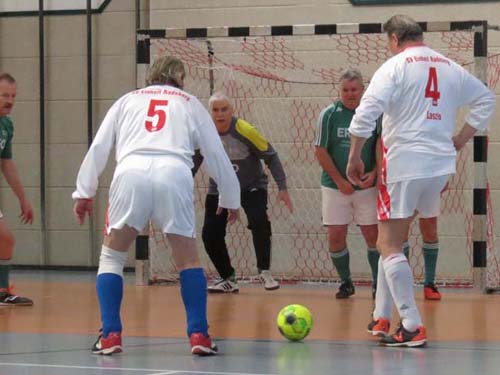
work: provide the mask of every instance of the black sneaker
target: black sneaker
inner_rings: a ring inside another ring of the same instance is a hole
[[[337,293],[335,295],[336,299],[345,299],[349,297],[355,293],[355,289],[353,283],[349,280],[350,281],[343,282],[340,286]]]
[[[9,291],[4,292],[0,292],[0,305],[17,306],[31,306],[33,305],[33,301],[31,299],[24,297],[19,296],[11,293],[11,289],[7,290]]]
[[[380,344],[385,346],[394,347],[420,347],[426,345],[427,340],[425,327],[421,326],[417,327],[415,331],[411,332],[405,329],[401,323],[395,333],[389,336],[385,336],[380,340]]]

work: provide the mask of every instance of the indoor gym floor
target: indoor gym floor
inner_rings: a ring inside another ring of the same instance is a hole
[[[15,284],[17,293],[35,299],[34,307],[0,307],[0,375],[25,375],[130,374],[147,375],[192,374],[248,375],[263,374],[381,374],[385,375],[430,374],[500,374],[500,296],[478,294],[472,290],[443,289],[443,301],[423,301],[421,288],[416,288],[417,298],[429,336],[429,345],[424,348],[385,348],[377,345],[377,340],[365,333],[373,303],[369,287],[359,287],[354,297],[348,300],[334,300],[333,294],[335,286],[283,286],[279,291],[265,292],[261,285],[243,285],[239,294],[225,295],[209,295],[209,318],[211,335],[217,339],[220,356],[200,358],[191,356],[185,332],[184,313],[178,286],[136,287],[132,274],[127,274],[122,315],[124,326],[124,353],[107,357],[92,355],[89,350],[96,337],[99,321],[93,272],[14,271],[11,278]],[[314,316],[314,327],[309,337],[302,343],[285,342],[277,331],[275,320],[278,311],[289,303],[300,303],[309,307]]]

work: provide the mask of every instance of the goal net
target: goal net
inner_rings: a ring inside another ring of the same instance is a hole
[[[329,256],[327,234],[321,220],[320,168],[314,156],[315,125],[321,110],[338,98],[338,82],[343,69],[355,67],[361,70],[367,85],[375,70],[389,57],[386,47],[386,36],[381,33],[353,33],[322,35],[231,36],[195,38],[170,36],[167,28],[166,35],[150,40],[151,58],[164,54],[174,55],[186,63],[187,73],[185,90],[196,96],[205,104],[212,91],[220,91],[231,97],[235,110],[235,114],[256,126],[277,150],[287,175],[289,190],[295,206],[293,215],[277,200],[277,187],[270,176],[269,193],[269,214],[273,229],[272,272],[280,280],[299,281],[335,281],[338,277]],[[439,219],[439,235],[440,247],[436,283],[460,286],[471,285],[473,276],[472,261],[473,197],[474,169],[471,143],[459,155],[456,175],[451,179],[449,189],[442,195],[442,213]],[[425,32],[425,40],[428,45],[474,72],[474,32],[470,30]],[[255,254],[245,215],[242,213],[241,221],[229,227],[226,239],[232,262],[238,278],[252,280],[257,274]],[[150,282],[175,280],[179,276],[171,260],[167,239],[156,228],[150,227]],[[353,278],[361,283],[371,279],[364,241],[358,228],[351,224],[348,238]],[[195,198],[199,254],[209,277],[217,277],[215,269],[205,253],[200,233],[203,222],[203,204],[208,185],[208,177],[202,167],[196,178]],[[488,195],[487,245],[488,249],[488,285],[500,285],[500,257],[494,243],[492,206]],[[411,228],[410,245],[410,262],[416,281],[423,280],[424,266],[417,220]],[[498,56],[490,56],[490,87],[498,87]],[[457,126],[463,124],[464,112],[457,118]]]

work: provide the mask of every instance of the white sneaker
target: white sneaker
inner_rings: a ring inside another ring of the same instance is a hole
[[[238,293],[239,291],[238,283],[229,279],[224,280],[223,279],[216,281],[213,285],[209,286],[208,285],[207,292],[210,293]]]
[[[267,290],[275,290],[279,288],[280,286],[278,282],[271,275],[269,270],[262,270],[259,276],[262,282],[264,282],[264,288]]]

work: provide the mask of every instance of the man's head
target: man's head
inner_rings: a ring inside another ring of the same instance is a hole
[[[220,134],[225,132],[229,129],[234,112],[233,108],[229,99],[226,95],[218,92],[212,95],[209,99],[208,103],[210,112],[217,129]]]
[[[388,38],[388,49],[395,55],[404,50],[407,46],[423,42],[423,31],[419,24],[413,18],[403,15],[395,15],[388,20],[384,25],[384,30],[387,34]]]
[[[362,75],[360,71],[356,69],[350,68],[345,71],[342,75],[340,79],[340,96],[342,104],[347,108],[353,110],[359,106],[361,98],[363,93],[364,87]]]
[[[171,56],[161,56],[154,61],[148,72],[147,83],[149,85],[163,85],[165,84],[177,87],[182,89],[184,85],[185,71],[184,65],[181,60]]]
[[[0,73],[0,116],[5,116],[10,114],[13,108],[15,101],[17,90],[17,86],[16,81],[10,74],[6,73]]]

